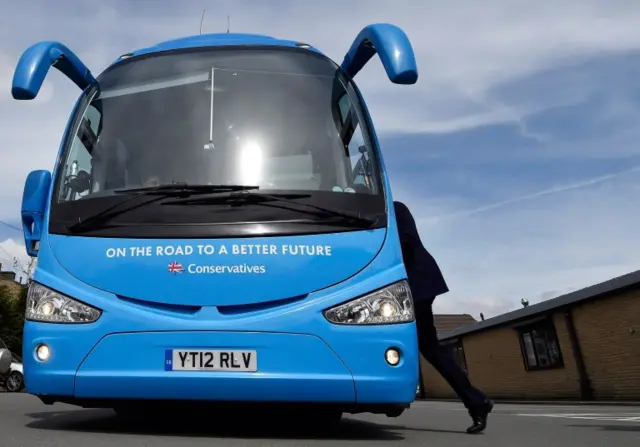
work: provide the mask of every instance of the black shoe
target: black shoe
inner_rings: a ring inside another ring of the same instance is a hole
[[[487,400],[482,406],[468,410],[474,424],[467,429],[467,433],[472,434],[477,434],[482,432],[486,429],[488,417],[489,413],[492,411],[494,404],[491,400]]]

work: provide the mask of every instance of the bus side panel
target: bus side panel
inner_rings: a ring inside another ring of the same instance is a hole
[[[327,343],[332,346],[343,361],[348,365],[353,377],[356,393],[356,399],[359,404],[410,403],[414,401],[419,372],[415,323],[408,324],[388,325],[377,327],[343,327],[326,336]],[[385,353],[390,347],[401,351],[401,362],[396,366],[390,366],[385,359]]]
[[[75,376],[77,368],[87,354],[100,339],[103,334],[95,325],[65,325],[41,323],[26,321],[23,332],[23,367],[26,390],[29,394],[46,395],[73,396],[75,388]],[[54,347],[46,365],[36,359],[35,350],[39,344],[44,344]]]
[[[357,402],[362,404],[413,403],[419,378],[419,370],[417,336],[415,322],[401,324],[379,325],[332,325],[331,330],[322,333],[323,338],[346,364],[353,375]],[[399,260],[400,255],[399,244],[395,243],[397,237],[394,229],[389,231],[387,239],[373,265],[354,278],[361,287],[372,291],[373,287],[367,286],[373,279],[378,284],[391,284],[407,276],[404,266]],[[385,359],[385,351],[390,348],[398,349],[401,353],[401,362],[396,366],[390,366]]]

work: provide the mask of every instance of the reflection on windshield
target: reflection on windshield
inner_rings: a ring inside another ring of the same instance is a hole
[[[360,108],[353,90],[336,76],[336,66],[323,57],[303,50],[209,50],[196,52],[169,54],[124,62],[99,77],[100,92],[93,97],[79,125],[77,135],[68,151],[60,180],[58,201],[67,201],[112,194],[115,189],[149,187],[180,182],[191,184],[246,184],[259,186],[261,190],[333,191],[337,193],[380,194],[370,142],[362,128]]]

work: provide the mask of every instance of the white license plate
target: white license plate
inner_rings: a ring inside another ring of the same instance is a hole
[[[165,371],[226,371],[253,372],[257,371],[257,351],[233,350],[166,350],[165,355]]]

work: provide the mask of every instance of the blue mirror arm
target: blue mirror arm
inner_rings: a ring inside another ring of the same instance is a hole
[[[90,71],[74,53],[64,45],[58,42],[40,42],[29,47],[22,55],[15,70],[13,79],[12,94],[15,99],[30,100],[37,96],[51,66],[57,69],[83,90],[96,81]]]
[[[341,67],[352,78],[359,72],[377,52],[389,78],[395,84],[414,84],[418,78],[416,61],[412,46],[406,34],[397,26],[390,24],[374,24],[366,27],[359,33],[345,57]]]
[[[51,184],[51,173],[48,171],[41,170],[30,172],[25,182],[23,193],[21,211],[21,217],[27,253],[31,256],[37,256],[39,242],[41,239],[44,229],[45,215],[49,191]]]
[[[38,244],[42,237],[43,224],[44,218],[43,214],[34,212],[22,212],[22,221],[24,238],[26,251],[29,256],[34,257],[38,254]]]
[[[63,47],[64,52],[57,48],[51,51],[53,57],[57,55],[55,62],[51,65],[60,71],[65,74],[82,90],[95,83],[96,80],[90,71],[72,51]]]

